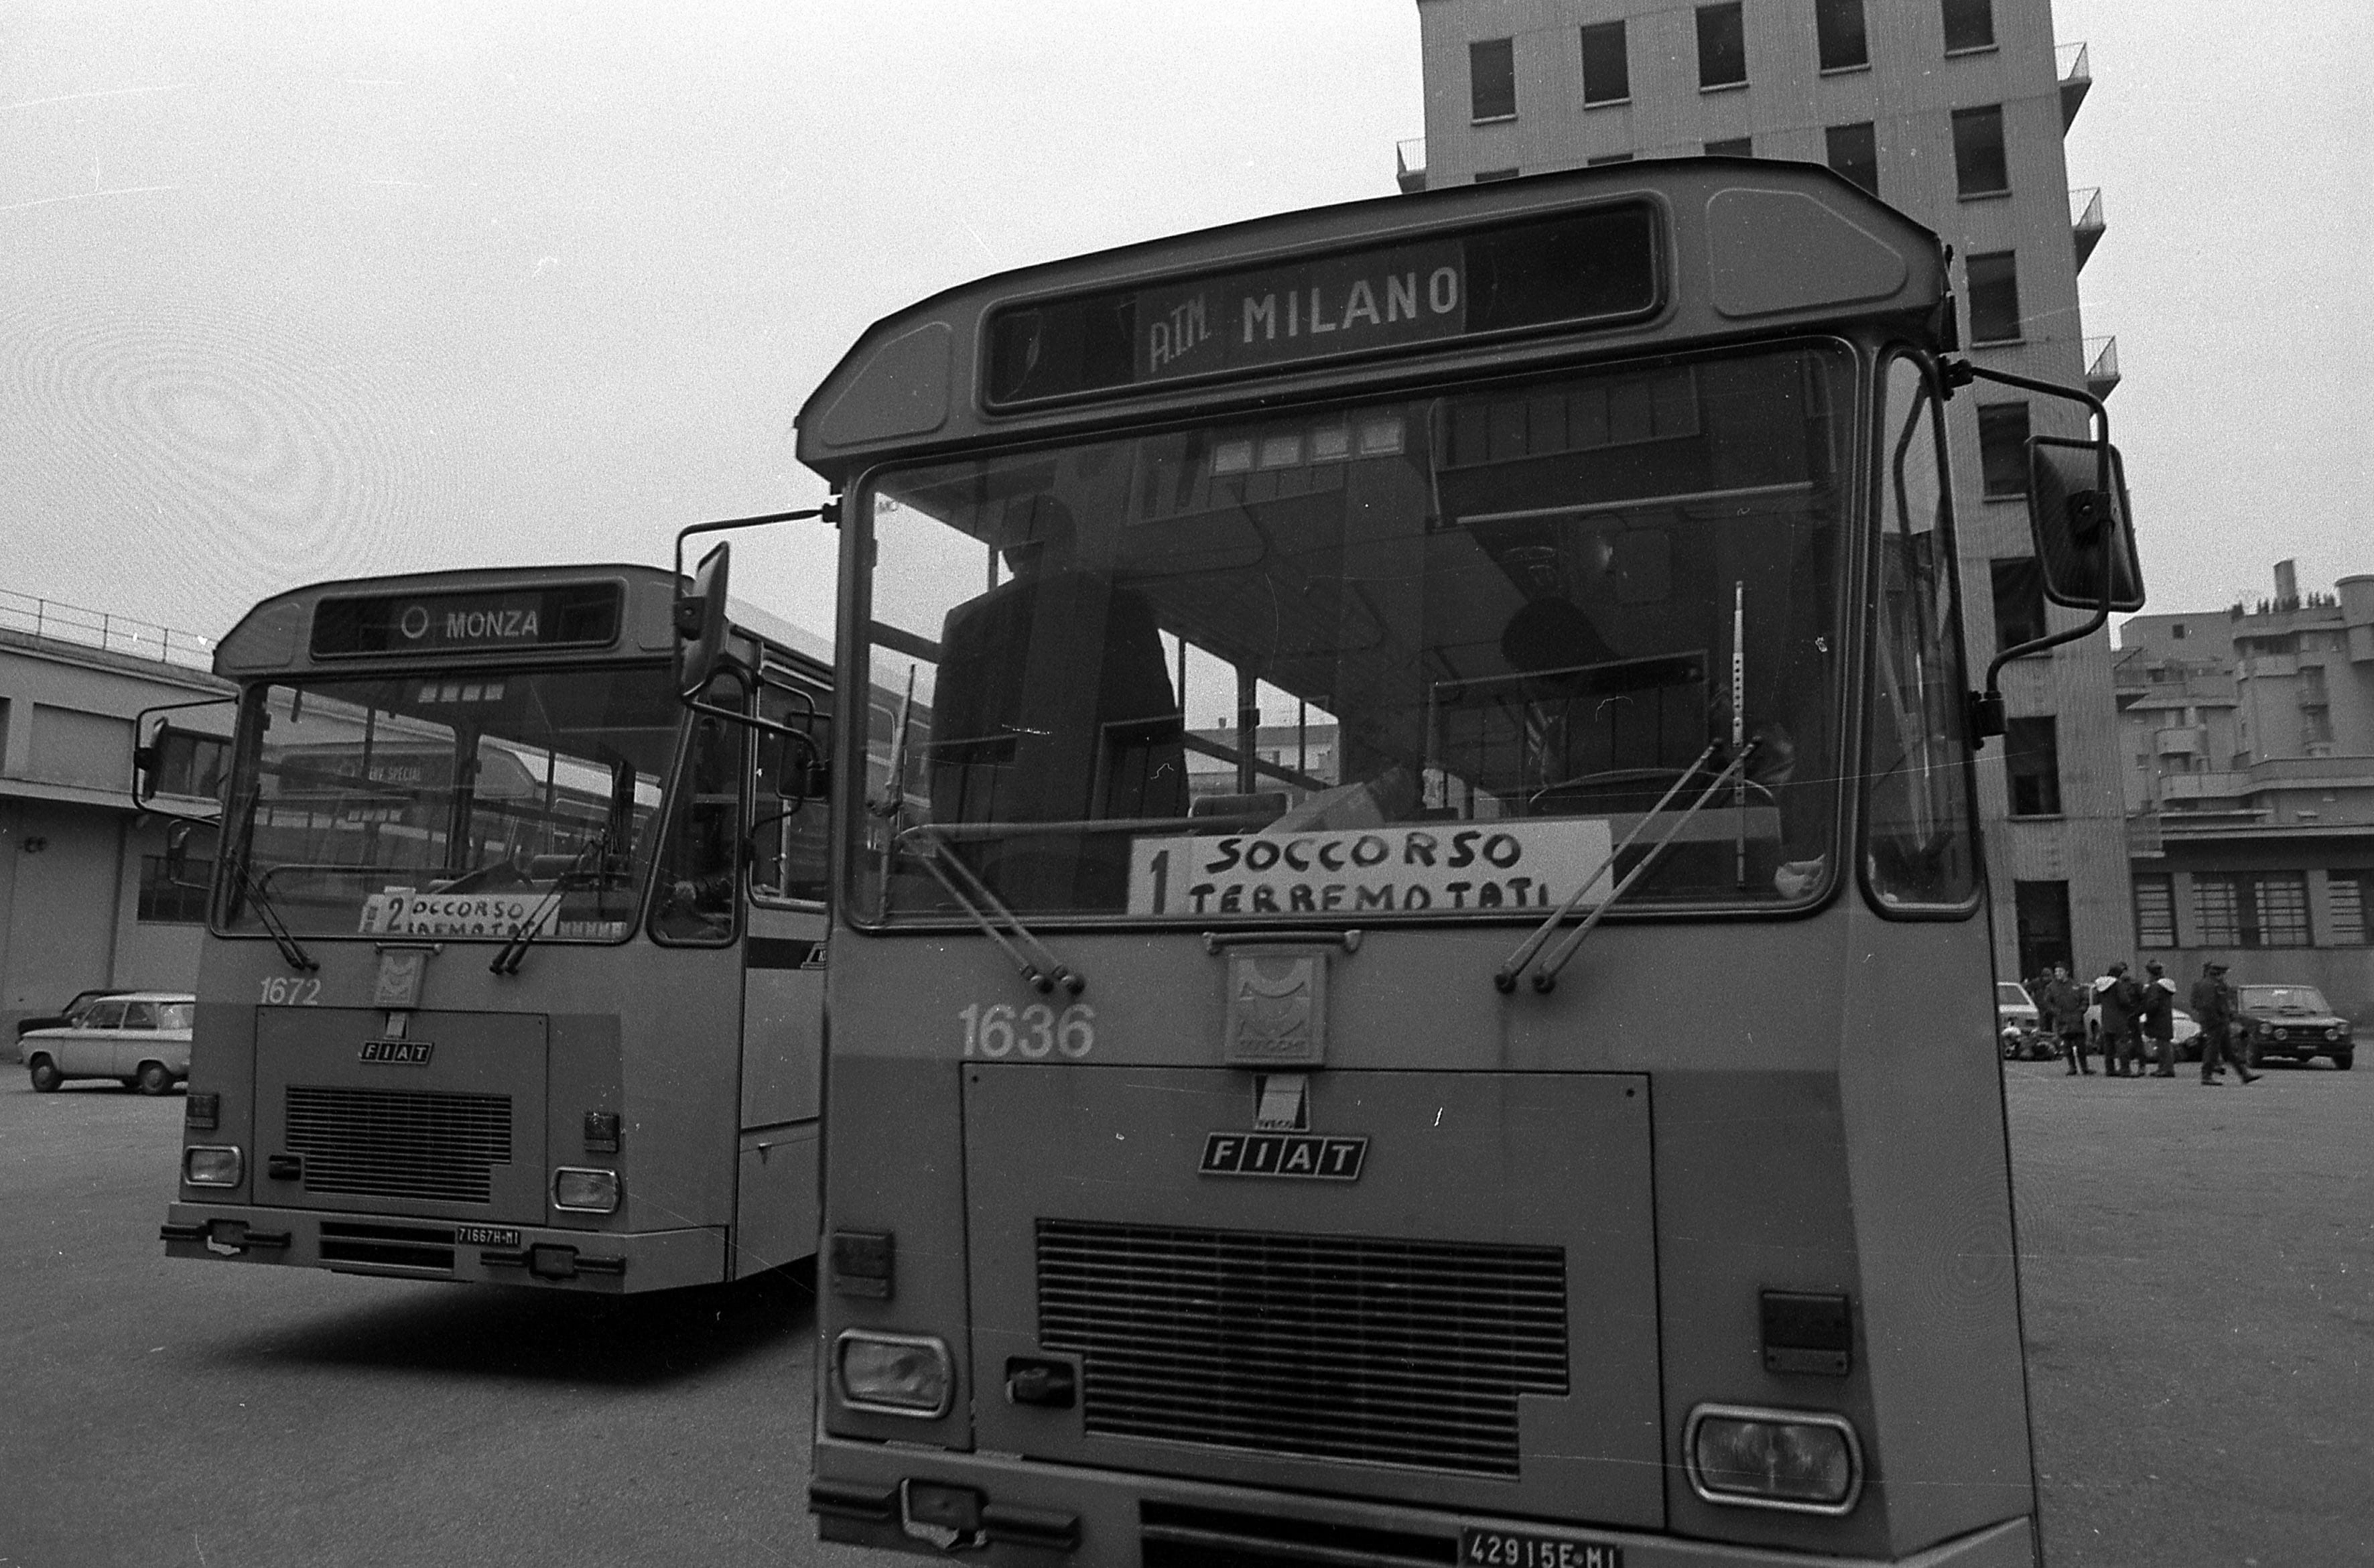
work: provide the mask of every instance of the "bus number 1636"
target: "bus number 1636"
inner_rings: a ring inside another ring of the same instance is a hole
[[[1043,1059],[1054,1053],[1072,1059],[1085,1058],[1094,1046],[1093,1009],[1082,1002],[1064,1007],[1060,1015],[1047,1004],[1031,1004],[1017,1009],[1010,1004],[974,1005],[963,1008],[958,1016],[963,1026],[963,1056],[970,1059],[977,1055],[995,1059],[1016,1055],[1030,1059]]]

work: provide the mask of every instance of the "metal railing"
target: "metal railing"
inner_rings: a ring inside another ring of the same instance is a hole
[[[1397,187],[1404,194],[1425,190],[1427,183],[1427,154],[1426,140],[1423,136],[1398,141],[1395,147]]]
[[[2056,63],[2064,131],[2072,124],[2092,84],[2088,47],[2084,41],[2059,46],[2056,51]]]
[[[2101,190],[2098,186],[2072,190],[2069,195],[2072,225],[2074,229],[2099,230],[2106,227]]]
[[[29,635],[36,639],[89,648],[156,663],[200,670],[211,669],[215,640],[195,633],[0,588],[0,630]]]

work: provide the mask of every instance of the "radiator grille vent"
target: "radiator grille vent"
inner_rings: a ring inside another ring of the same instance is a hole
[[[491,1201],[491,1168],[511,1162],[511,1103],[507,1096],[289,1086],[285,1093],[288,1148],[303,1159],[302,1185],[308,1193],[477,1203]]]
[[[1519,1473],[1518,1395],[1566,1393],[1569,1387],[1564,1250],[1330,1235],[1313,1236],[1044,1220],[1036,1225],[1040,1334],[1044,1348],[1082,1357],[1084,1421],[1088,1433],[1199,1443],[1322,1458],[1406,1464],[1510,1478]]]

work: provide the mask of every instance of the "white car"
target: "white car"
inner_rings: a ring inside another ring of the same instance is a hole
[[[2201,1049],[2196,1040],[2201,1032],[2199,1024],[2187,1010],[2180,1007],[2171,1006],[2171,1039],[2179,1055],[2185,1060],[2198,1060]],[[2089,1005],[2085,1016],[2088,1042],[2092,1048],[2100,1049],[2099,1003]],[[2146,1039],[2145,1044],[2147,1056],[2156,1047],[2156,1043]]]
[[[89,998],[64,1025],[28,1032],[18,1039],[19,1055],[36,1091],[49,1092],[69,1079],[113,1078],[147,1095],[161,1095],[188,1079],[194,1000],[189,993],[133,992]]]
[[[2054,1055],[2054,1042],[2043,1032],[2039,1009],[2020,983],[1997,981],[1999,1037],[2002,1055],[2005,1060],[2047,1059]]]

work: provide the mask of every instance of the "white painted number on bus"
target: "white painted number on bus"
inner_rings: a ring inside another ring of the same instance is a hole
[[[260,984],[259,1006],[317,1006],[322,983],[319,978],[275,977],[264,979]]]
[[[1048,1004],[1033,1003],[1017,1009],[1010,1004],[975,1004],[964,1008],[958,1016],[964,1027],[962,1056],[998,1059],[1016,1055],[1028,1059],[1043,1059],[1055,1053],[1074,1060],[1087,1056],[1094,1047],[1093,1008],[1083,1003],[1071,1004],[1059,1014]]]

